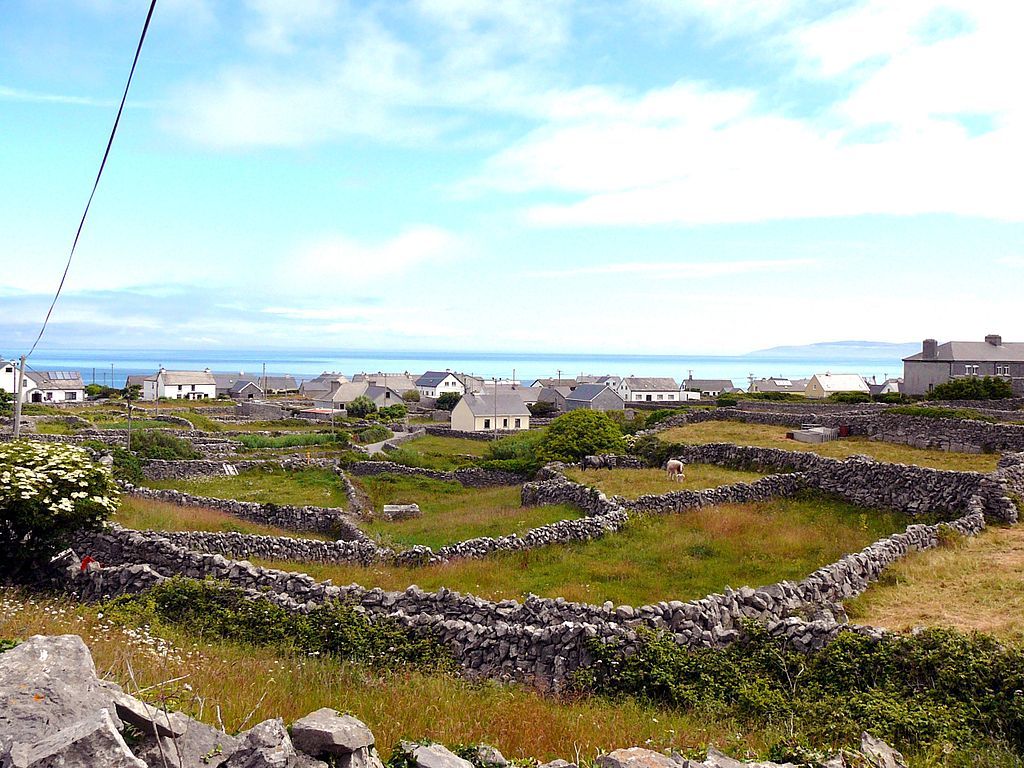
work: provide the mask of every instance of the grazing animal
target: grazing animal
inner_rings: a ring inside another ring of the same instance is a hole
[[[666,472],[668,477],[672,480],[677,482],[681,482],[685,479],[684,472],[684,466],[683,462],[677,459],[670,459],[666,465]]]

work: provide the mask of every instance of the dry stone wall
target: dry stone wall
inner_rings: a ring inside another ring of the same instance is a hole
[[[442,481],[457,482],[466,487],[475,488],[509,485],[516,485],[522,482],[522,477],[514,473],[473,467],[450,471],[441,471],[407,466],[387,461],[361,461],[348,466],[348,472],[356,476],[370,476],[382,474],[392,474],[410,477],[424,477]]]

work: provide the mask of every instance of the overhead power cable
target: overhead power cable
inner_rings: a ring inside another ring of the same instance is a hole
[[[42,338],[64,285],[89,211],[107,162],[125,105],[128,94],[145,39],[155,8],[157,0],[151,0],[149,8],[122,97],[102,158],[96,177],[79,223],[63,274],[55,294],[36,339],[26,357],[31,356]]]

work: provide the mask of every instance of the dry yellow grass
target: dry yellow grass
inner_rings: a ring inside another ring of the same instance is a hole
[[[749,733],[735,723],[648,706],[629,699],[610,701],[600,699],[562,700],[519,686],[472,684],[452,676],[413,671],[386,673],[329,659],[283,655],[270,650],[225,643],[199,643],[165,627],[147,631],[114,626],[94,607],[71,604],[64,600],[30,600],[12,590],[0,588],[0,638],[24,638],[34,634],[80,634],[91,649],[99,673],[134,691],[128,670],[130,666],[140,687],[158,686],[143,696],[158,704],[164,697],[169,704],[216,726],[219,717],[230,733],[272,717],[282,717],[287,724],[320,707],[329,706],[354,714],[369,725],[385,758],[398,740],[427,738],[449,744],[488,742],[511,758],[592,760],[600,751],[645,744],[655,748],[693,749],[712,743],[739,755],[761,752],[777,733]],[[183,680],[167,685],[160,683],[184,676]]]
[[[684,489],[699,490],[730,484],[753,481],[763,477],[763,473],[737,470],[706,464],[692,464],[685,467],[685,478],[683,482],[677,482],[668,478],[664,469],[615,469],[583,470],[572,468],[566,470],[566,475],[577,482],[597,488],[608,495],[618,495],[632,500],[644,494],[660,494]]]
[[[966,631],[977,630],[1014,642],[1024,642],[1024,526],[990,528],[979,536],[960,540],[954,545],[916,554],[889,568],[880,580],[861,596],[846,606],[851,616],[857,622],[905,631],[916,626],[950,627]]]
[[[709,421],[669,429],[659,433],[659,438],[666,442],[701,444],[720,442],[797,451],[811,451],[823,456],[842,459],[854,454],[864,454],[884,462],[910,464],[941,469],[987,472],[995,471],[999,454],[969,454],[919,448],[858,438],[849,438],[822,444],[807,444],[787,439],[785,435],[791,428],[726,421]]]

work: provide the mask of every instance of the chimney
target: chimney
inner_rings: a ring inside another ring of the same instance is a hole
[[[933,360],[937,358],[937,348],[938,344],[936,339],[926,339],[923,341],[922,352],[923,359],[928,360]]]
[[[993,346],[999,347],[1002,343],[1001,335],[996,334],[990,334],[985,336],[985,342]]]

